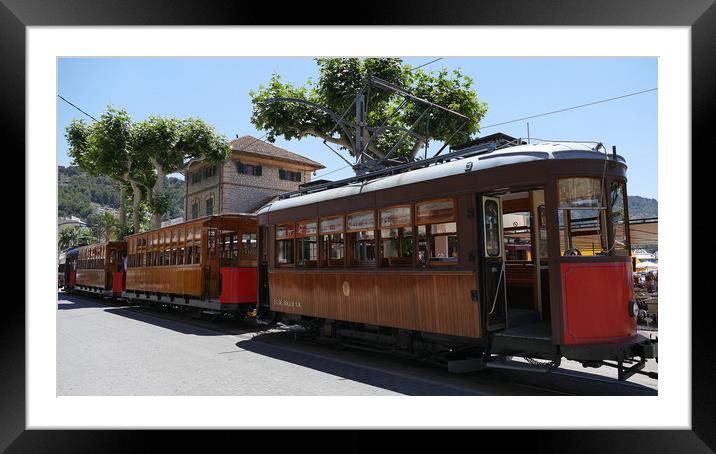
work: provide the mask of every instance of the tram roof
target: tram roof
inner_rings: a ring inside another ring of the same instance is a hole
[[[601,160],[605,159],[605,153],[597,149],[597,142],[542,142],[537,144],[529,144],[503,148],[475,155],[471,155],[413,170],[367,181],[357,182],[334,188],[277,200],[263,206],[257,211],[258,215],[267,213],[271,211],[281,210],[373,191],[451,176],[465,173],[467,163],[472,163],[472,172],[498,167],[533,161],[552,159],[590,159]],[[624,157],[617,156],[618,161],[625,163]],[[450,159],[448,154],[445,159]]]

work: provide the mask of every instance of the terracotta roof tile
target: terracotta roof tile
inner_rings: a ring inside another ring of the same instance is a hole
[[[322,164],[300,155],[274,145],[268,142],[261,140],[249,135],[245,135],[235,139],[230,142],[233,151],[243,152],[270,158],[307,165],[320,169],[326,168]]]

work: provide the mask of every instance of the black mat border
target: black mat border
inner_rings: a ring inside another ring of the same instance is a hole
[[[150,2],[146,0],[115,1],[101,0],[0,0],[0,115],[6,159],[17,159],[18,168],[28,168],[23,161],[25,144],[25,27],[41,25],[168,25],[509,25],[610,26],[626,25],[649,26],[692,26],[692,150],[711,153],[711,118],[715,110],[716,9],[712,0],[688,1],[645,0],[631,1],[616,0],[598,1],[593,0],[432,2],[415,1],[363,2],[341,6],[326,2],[252,2],[168,0]],[[16,303],[4,305],[0,323],[0,448],[12,452],[139,452],[150,449],[152,439],[168,436],[188,450],[196,443],[204,445],[205,440],[224,442],[236,449],[280,447],[283,439],[289,446],[311,440],[316,447],[316,434],[287,431],[275,437],[259,432],[252,435],[221,431],[196,433],[173,431],[52,431],[25,431],[25,307]],[[461,432],[462,441],[473,441],[466,446],[493,446],[495,441],[511,448],[524,448],[534,452],[712,452],[716,444],[716,416],[713,367],[716,361],[710,336],[712,301],[694,298],[692,311],[692,431],[509,431]],[[333,440],[321,439],[322,449],[363,450],[376,446],[371,433],[335,431],[329,434]],[[426,441],[438,441],[445,448],[452,446],[453,432],[450,436],[411,431],[400,435],[403,445],[401,450],[427,446]],[[15,260],[5,274],[6,279],[21,271],[27,283],[23,262]],[[706,271],[698,269],[693,262],[694,282],[703,282]],[[615,408],[615,412],[631,412],[638,422],[639,409]],[[708,195],[707,191],[698,191],[692,188],[694,202]],[[687,159],[693,159],[688,150],[673,150]],[[24,224],[16,210],[14,228]],[[687,305],[692,295],[685,295],[682,304]],[[700,255],[688,244],[694,258]],[[13,241],[15,247],[22,248],[20,241]],[[702,182],[694,173],[693,182]]]

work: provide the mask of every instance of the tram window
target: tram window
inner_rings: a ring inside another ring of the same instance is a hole
[[[539,243],[539,251],[540,259],[543,260],[548,258],[548,244],[546,224],[546,212],[545,205],[541,203],[537,208],[538,235]],[[542,263],[544,264],[544,260]]]
[[[558,215],[560,230],[560,245],[561,255],[574,255],[589,256],[606,255],[608,251],[605,232],[606,210],[603,205],[602,182],[600,178],[579,177],[577,178],[564,178],[559,180],[559,211]]]
[[[288,265],[294,263],[293,251],[294,247],[295,228],[294,224],[276,225],[276,243],[277,263],[280,265]]]
[[[309,236],[297,239],[298,255],[298,260],[297,262],[298,266],[307,267],[313,267],[317,266],[318,252],[317,236]]]
[[[242,233],[242,250],[241,248],[242,255],[248,256],[255,257],[257,252],[257,233]]]
[[[351,253],[350,262],[353,265],[369,265],[375,263],[375,213],[372,211],[364,211],[346,215],[346,226]]]
[[[302,221],[297,223],[296,234],[297,240],[297,265],[300,267],[316,267],[318,259],[317,222],[315,221]]]
[[[381,229],[381,246],[382,256],[384,260],[384,264],[391,267],[408,266],[412,266],[412,259],[414,247],[413,240],[413,227],[399,227],[401,228]]]
[[[428,250],[428,241],[427,228],[424,224],[417,227],[417,236],[418,254],[417,258],[418,264],[422,266],[427,264]]]
[[[322,265],[333,266],[344,266],[344,233],[337,233],[339,234],[322,235]]]
[[[399,206],[384,209],[380,211],[381,242],[380,240],[381,253],[383,260],[383,266],[395,267],[408,266],[413,266],[413,254],[414,248],[412,218],[412,206]]]
[[[457,227],[454,221],[449,223],[431,224],[429,231],[429,240],[430,262],[457,262],[458,254]]]
[[[277,260],[279,264],[293,264],[293,240],[278,240],[277,243]]]
[[[198,243],[194,246],[193,251],[193,263],[195,264],[199,264],[201,260],[200,258],[201,254],[201,248],[199,244]]]
[[[457,263],[458,256],[457,226],[455,220],[455,211],[453,199],[439,199],[416,204],[416,224],[418,224],[419,252],[419,263],[424,264],[429,262],[436,264],[441,263],[450,264]]]
[[[485,201],[484,208],[484,212],[485,246],[487,255],[491,257],[497,257],[501,256],[501,251],[499,225],[499,208],[496,201],[490,199]]]
[[[518,212],[503,214],[505,259],[509,261],[524,261],[531,262],[533,259],[532,255],[531,228],[531,219],[529,210],[522,212]]]
[[[349,234],[349,238],[352,245],[352,264],[362,265],[375,263],[375,232],[372,230],[353,232]]]
[[[612,224],[613,234],[612,243],[611,247],[615,255],[628,256],[630,255],[627,233],[628,229],[628,225],[625,214],[625,199],[624,182],[614,181],[610,183],[610,191],[611,213],[610,220]]]
[[[329,266],[344,266],[345,255],[344,244],[345,239],[344,228],[344,220],[342,215],[321,219],[319,225],[319,231],[321,235],[321,239],[322,243],[321,248],[321,264]]]
[[[236,246],[236,234],[232,232],[228,232],[220,234],[219,247],[219,255],[221,263],[221,266],[230,266],[232,258],[235,258],[236,254],[232,256],[232,252],[237,252],[232,250],[232,245],[235,250]]]

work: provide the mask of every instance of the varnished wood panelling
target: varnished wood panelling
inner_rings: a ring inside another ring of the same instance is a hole
[[[303,271],[271,270],[269,280],[272,310],[309,316],[468,337],[480,337],[479,304],[471,300],[470,292],[477,287],[474,273],[468,271],[454,272],[384,272],[380,273],[340,271]]]
[[[111,287],[111,282],[109,283],[106,282],[106,274],[104,269],[81,269],[76,271],[76,285],[82,285],[95,287],[102,288],[102,289]]]
[[[165,266],[138,268],[131,268],[127,269],[126,284],[126,291],[157,292],[168,294],[187,295],[201,297],[202,283],[202,271],[200,266]]]

